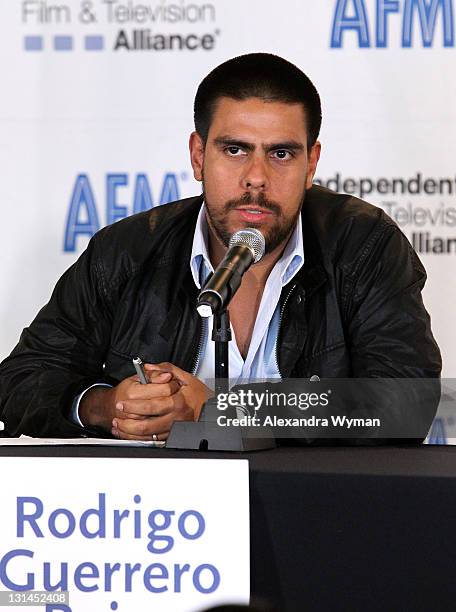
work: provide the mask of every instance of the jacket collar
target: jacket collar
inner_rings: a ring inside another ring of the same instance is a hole
[[[321,249],[305,204],[301,216],[305,259],[304,264],[291,282],[301,286],[305,293],[306,299],[323,286],[327,281],[327,274],[325,270]],[[182,211],[188,221],[188,217],[192,217],[192,226],[186,229],[184,242],[179,249],[179,259],[185,263],[182,268],[184,272],[181,276],[180,290],[184,291],[192,302],[196,302],[198,292],[189,268],[194,231],[198,212],[203,203],[203,195],[188,200],[188,208],[186,212]],[[167,323],[171,325],[175,324],[177,313],[180,309],[177,302],[175,312],[170,312]],[[282,293],[281,302],[288,293],[287,286]]]
[[[328,279],[324,264],[323,257],[320,245],[313,227],[312,221],[304,203],[301,217],[305,257],[304,264],[296,276],[296,283],[304,290],[306,298],[308,298],[325,284]]]

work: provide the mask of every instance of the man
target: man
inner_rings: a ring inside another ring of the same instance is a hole
[[[195,180],[203,182],[203,196],[174,203],[126,219],[99,231],[75,265],[59,280],[49,303],[43,308],[0,369],[2,416],[10,433],[48,436],[111,435],[126,439],[166,440],[174,420],[196,420],[203,404],[212,393],[203,381],[213,376],[213,349],[209,333],[196,312],[196,298],[203,282],[224,256],[230,236],[243,227],[257,227],[266,238],[266,255],[248,270],[229,308],[235,340],[230,343],[230,370],[236,380],[276,377],[439,377],[441,360],[420,295],[426,273],[413,250],[396,225],[382,211],[359,200],[311,185],[320,155],[318,137],[321,121],[320,99],[312,83],[296,66],[270,54],[250,54],[227,61],[203,79],[195,98],[195,130],[190,137],[190,154]],[[131,359],[139,354],[147,364],[146,373],[151,384],[141,385],[133,372]]]

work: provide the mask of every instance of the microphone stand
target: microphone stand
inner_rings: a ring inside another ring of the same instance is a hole
[[[207,284],[200,294],[197,308],[200,316],[208,317],[212,312],[213,318],[212,340],[215,344],[215,361],[214,365],[215,381],[215,396],[206,402],[202,408],[198,422],[175,421],[166,444],[166,448],[211,450],[246,451],[274,448],[276,444],[272,432],[265,432],[265,438],[260,438],[248,435],[251,428],[230,424],[228,420],[237,418],[236,406],[230,406],[224,411],[219,410],[217,398],[221,394],[229,395],[229,343],[231,339],[231,332],[229,314],[226,307],[229,301],[239,287],[242,275],[255,259],[255,251],[251,248],[252,234],[258,234],[253,241],[261,251],[260,259],[265,249],[264,237],[256,229],[239,230],[230,240],[230,256],[226,256],[212,276],[210,280],[214,285],[208,289]],[[231,241],[242,233],[249,234],[246,244]],[[221,421],[228,421],[229,426],[225,426]],[[237,265],[232,265],[235,259]],[[201,295],[206,293],[202,300]]]
[[[212,335],[212,339],[215,343],[215,390],[216,394],[229,392],[229,342],[232,340],[229,313],[225,308],[214,314],[214,319]]]
[[[248,428],[236,426],[224,427],[217,424],[217,419],[222,415],[227,418],[235,419],[237,415],[235,406],[230,406],[222,414],[217,406],[217,397],[219,393],[229,394],[229,343],[232,339],[228,309],[224,308],[222,310],[214,312],[212,338],[215,343],[215,397],[206,402],[202,409],[199,421],[195,422],[175,421],[172,427],[165,447],[175,449],[196,449],[200,450],[241,451],[264,450],[276,447],[275,439],[271,433],[266,433],[264,438],[251,437],[243,435]]]

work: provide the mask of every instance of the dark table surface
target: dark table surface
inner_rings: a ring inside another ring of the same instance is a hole
[[[232,453],[170,450],[164,449],[86,446],[48,447],[0,447],[0,456],[45,456],[187,458],[244,458],[249,460],[250,472],[251,546],[251,573],[252,595],[275,605],[279,611],[330,610],[364,611],[427,610],[456,610],[456,447],[426,446],[417,447],[337,448],[331,447],[281,448],[253,453]]]

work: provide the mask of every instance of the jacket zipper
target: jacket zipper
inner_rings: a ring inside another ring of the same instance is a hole
[[[192,375],[195,376],[198,369],[201,358],[202,349],[206,335],[207,331],[207,318],[203,318],[201,322],[201,328],[199,340],[197,347],[197,351],[196,356],[192,370]],[[277,370],[282,378],[278,363],[278,343],[280,335],[280,330],[284,311],[287,303],[292,293],[296,287],[295,283],[290,289],[284,301],[280,311],[279,320],[276,343],[275,344],[275,361]]]
[[[287,303],[292,293],[297,286],[298,285],[294,284],[286,296],[284,301],[280,310],[279,321],[276,341],[275,346],[275,361],[277,370],[279,373],[282,380],[282,373],[280,372],[278,360],[278,346],[280,335],[280,330],[282,322],[283,314]]]
[[[192,375],[195,376],[199,366],[203,346],[206,335],[207,325],[207,318],[203,318],[200,322],[201,323],[200,332],[199,343],[198,341],[196,356],[192,370]]]

